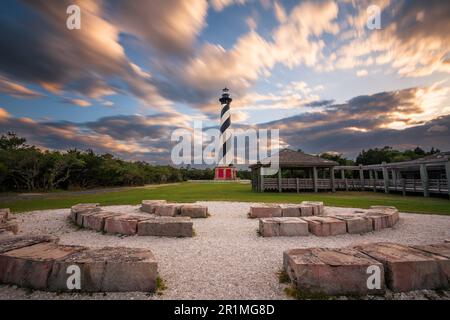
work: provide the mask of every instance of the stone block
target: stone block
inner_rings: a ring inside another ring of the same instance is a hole
[[[250,209],[249,217],[252,218],[262,218],[277,217],[281,217],[282,215],[282,210],[280,206],[276,205],[259,205],[255,206],[251,206]]]
[[[90,212],[99,212],[101,209],[98,203],[80,203],[82,204],[78,204],[71,207],[70,218],[71,220],[81,226],[82,224],[82,218],[81,220],[81,224],[78,224],[78,215],[79,213]]]
[[[392,227],[393,225],[393,218],[389,214],[381,212],[376,210],[371,209],[366,212],[364,216],[365,216],[371,219],[373,228],[374,231],[378,231],[382,229]]]
[[[337,219],[345,221],[347,230],[348,233],[353,234],[359,234],[363,233],[372,232],[373,230],[372,220],[370,218],[362,216],[350,214],[346,215],[333,215],[333,217],[337,218]]]
[[[399,216],[399,212],[397,211],[393,211],[395,212],[390,212],[388,213],[389,219],[389,223],[392,227],[393,226],[399,221],[400,217]]]
[[[354,247],[358,250],[383,263],[386,274],[386,284],[393,292],[403,292],[416,290],[448,288],[450,284],[450,260],[442,256],[420,250],[415,248],[393,243],[375,243]]]
[[[47,290],[47,281],[53,266],[54,260],[63,258],[82,249],[82,247],[64,246],[58,245],[54,243],[40,243],[17,249],[0,254],[0,282],[10,284],[14,284],[19,286],[42,290]]]
[[[282,217],[300,217],[301,215],[301,211],[300,205],[290,204],[285,204],[280,206],[282,210]]]
[[[324,206],[323,202],[315,201],[303,201],[302,204],[304,205],[311,206],[313,211],[313,215],[323,215],[324,213]]]
[[[301,293],[315,295],[356,295],[381,294],[385,292],[384,273],[384,269],[381,263],[362,253],[352,249],[340,249],[311,248],[307,249],[294,249],[283,252],[283,261],[284,269],[294,284]],[[380,272],[380,288],[369,289],[368,280],[372,273],[369,267],[373,268],[372,266],[378,267]]]
[[[85,226],[84,225],[84,220],[89,216],[97,214],[99,212],[93,211],[84,211],[82,212],[78,212],[76,216],[76,220],[75,224],[81,227]]]
[[[395,225],[399,220],[399,212],[396,207],[390,206],[371,206],[370,209],[375,212],[381,212],[388,215],[389,217],[389,223],[391,226],[391,227]]]
[[[70,291],[67,286],[67,280],[69,276],[66,269],[71,265],[76,265],[80,267],[81,273],[81,291],[109,291],[113,292],[130,291],[140,291],[147,292],[154,291],[156,287],[157,271],[157,263],[151,251],[142,249],[124,248],[116,247],[91,250],[85,247],[58,245],[56,237],[48,236],[12,236],[0,239],[0,282],[39,290],[62,291]]]
[[[303,219],[308,222],[309,230],[312,233],[317,236],[332,236],[346,233],[346,222],[332,217],[325,217],[314,216],[310,217],[304,217]]]
[[[146,217],[135,215],[131,215],[123,214],[117,216],[109,217],[105,219],[104,231],[108,233],[114,234],[129,235],[133,235],[137,233],[138,222],[143,221],[147,219],[151,219],[151,217]]]
[[[145,212],[152,214],[155,214],[155,211],[157,207],[163,204],[167,204],[166,200],[143,200],[140,209]]]
[[[57,243],[59,239],[57,237],[48,235],[33,236],[27,235],[21,236],[12,236],[0,239],[0,254],[6,252],[30,246],[41,243],[49,243],[47,242]]]
[[[159,216],[168,216],[172,217],[176,216],[180,214],[180,205],[174,204],[162,204],[155,207],[155,214]]]
[[[180,215],[185,217],[196,218],[207,218],[208,214],[208,208],[205,206],[198,205],[194,204],[186,204],[181,206]]]
[[[313,207],[309,205],[305,205],[303,204],[299,206],[300,214],[303,217],[312,216],[313,214]]]
[[[108,218],[114,217],[122,215],[120,213],[116,213],[110,212],[102,211],[97,213],[85,216],[84,215],[83,222],[83,227],[89,229],[95,230],[100,232],[105,230],[105,222],[107,218]]]
[[[289,236],[307,236],[309,235],[307,222],[297,217],[283,217],[281,218],[263,218],[259,220],[259,228],[260,234],[264,237]]]
[[[138,223],[138,236],[154,236],[177,237],[193,237],[193,223],[190,217],[156,217],[154,218],[143,221]]]
[[[67,284],[67,268],[71,265],[76,265],[80,268],[81,274],[81,291],[90,292],[128,292],[132,291],[147,292],[152,292],[156,290],[157,268],[157,263],[153,254],[150,250],[140,249],[115,247],[111,248],[106,247],[99,249],[81,251],[64,258],[56,260],[48,281],[49,290],[54,291],[68,291]]]

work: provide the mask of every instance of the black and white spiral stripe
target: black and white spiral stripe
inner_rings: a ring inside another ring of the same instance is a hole
[[[222,103],[221,117],[220,124],[220,131],[221,135],[220,140],[222,146],[221,150],[219,163],[223,165],[228,165],[232,163],[232,157],[233,153],[232,146],[232,134],[230,130],[228,130],[231,124],[230,105],[229,101],[226,103]]]

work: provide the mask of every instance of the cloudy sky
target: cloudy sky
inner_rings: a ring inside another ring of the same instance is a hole
[[[44,149],[91,148],[98,152],[109,152],[121,157],[159,163],[170,162],[170,134],[177,128],[191,128],[194,120],[203,120],[206,127],[218,125],[220,106],[217,100],[223,87],[228,85],[232,93],[232,122],[235,127],[278,128],[284,145],[311,153],[334,151],[353,158],[361,149],[389,145],[402,149],[416,147],[450,149],[450,2],[437,0],[303,1],[260,0],[141,0],[137,1],[105,0],[1,0],[0,6],[0,133],[13,131]],[[66,28],[67,6],[75,3],[81,7],[81,30],[70,30]],[[369,30],[366,25],[369,5],[377,5],[381,10],[381,30]]]

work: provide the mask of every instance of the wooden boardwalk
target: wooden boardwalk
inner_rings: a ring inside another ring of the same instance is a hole
[[[318,192],[322,190],[336,191],[341,190],[354,190],[363,191],[367,190],[388,192],[402,192],[403,196],[409,193],[421,193],[424,197],[428,197],[432,194],[450,195],[449,185],[450,177],[450,152],[444,152],[425,157],[417,160],[369,165],[338,165],[338,163],[296,151],[286,149],[279,152],[278,162],[274,162],[279,169],[275,175],[267,176],[263,175],[263,169],[271,166],[271,161],[264,164],[260,163],[250,166],[252,170],[252,190],[257,192],[272,191],[281,192],[286,191],[311,191]]]
[[[340,191],[344,190],[349,191],[385,191],[384,179],[334,179],[334,191]],[[388,180],[388,191],[402,192],[403,194],[410,193],[424,193],[424,188],[421,179],[400,179],[398,180]],[[295,191],[299,192],[310,191],[315,191],[314,180],[312,179],[290,178],[281,178],[281,191]],[[432,194],[449,194],[447,179],[428,179],[428,192]],[[264,178],[264,191],[279,191],[279,183],[277,178]],[[317,179],[317,189],[330,191],[333,190],[331,179]]]

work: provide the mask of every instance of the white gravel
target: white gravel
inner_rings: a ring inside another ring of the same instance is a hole
[[[36,211],[17,215],[21,234],[52,234],[58,236],[61,244],[82,245],[91,247],[122,246],[151,249],[156,257],[160,274],[167,286],[162,295],[151,295],[143,293],[73,294],[59,294],[36,291],[31,292],[14,286],[0,285],[0,299],[193,299],[287,299],[284,289],[287,285],[279,284],[277,273],[282,267],[282,254],[284,250],[302,247],[342,247],[366,242],[391,241],[406,244],[422,244],[440,242],[450,238],[450,216],[411,214],[400,214],[400,220],[394,228],[361,235],[343,235],[331,237],[317,237],[313,235],[306,237],[294,237],[262,238],[257,235],[258,220],[246,218],[251,203],[223,202],[199,202],[207,206],[212,217],[194,220],[195,238],[166,238],[133,236],[123,237],[103,234],[87,230],[79,230],[68,221],[69,209]],[[445,292],[440,296],[431,291],[422,291],[408,294],[387,295],[387,298],[439,298],[450,299],[450,292]],[[138,206],[110,206],[107,210],[119,212],[140,212]],[[354,209],[327,207],[325,213],[343,212]]]

